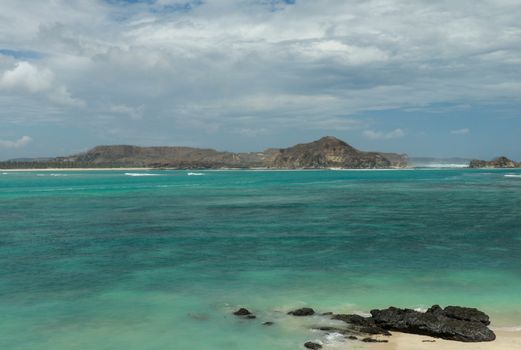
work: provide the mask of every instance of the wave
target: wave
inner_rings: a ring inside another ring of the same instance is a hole
[[[201,176],[205,175],[204,173],[200,173],[190,172],[186,174],[189,176]]]
[[[447,163],[430,163],[428,164],[413,164],[413,166],[420,168],[468,168],[468,164],[454,163],[453,164]]]
[[[160,176],[160,174],[146,173],[126,173],[123,175],[135,177],[150,176]]]
[[[521,174],[508,174],[504,175],[504,177],[513,178],[521,178]]]
[[[66,174],[52,173],[47,173],[49,174],[36,174],[36,176],[41,177],[46,177],[50,176],[55,177],[65,177],[70,175]]]

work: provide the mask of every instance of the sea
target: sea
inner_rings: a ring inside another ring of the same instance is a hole
[[[0,172],[0,350],[230,350],[301,349],[305,341],[321,341],[326,349],[357,349],[359,344],[312,329],[330,323],[326,317],[297,318],[286,313],[304,305],[323,312],[368,314],[371,309],[393,306],[423,310],[434,304],[476,307],[491,315],[493,329],[521,329],[521,170],[416,169],[380,171],[307,170],[303,171],[161,171],[54,171]],[[249,308],[258,318],[250,320],[231,315],[239,306]]]

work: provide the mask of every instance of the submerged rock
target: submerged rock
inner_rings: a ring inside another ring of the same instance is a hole
[[[270,326],[274,324],[274,322],[270,321],[266,321],[268,322],[264,322],[262,325],[266,326]]]
[[[237,316],[247,319],[254,319],[257,317],[247,309],[245,308],[241,308],[239,309],[233,313],[236,317]]]
[[[409,309],[401,309],[393,307],[382,310],[372,310],[371,315],[376,325],[385,329],[440,338],[465,342],[474,342],[491,341],[495,340],[495,336],[494,332],[487,328],[488,316],[476,309],[456,307],[447,307],[447,311],[436,305],[424,313]]]
[[[306,342],[304,345],[305,348],[315,350],[322,349],[322,345],[318,343],[312,342]]]
[[[252,314],[248,309],[244,308],[241,308],[234,312],[233,313],[234,315],[239,316],[245,316],[252,315]]]
[[[310,316],[315,314],[315,311],[311,308],[306,307],[298,309],[288,312],[288,315],[299,316]]]

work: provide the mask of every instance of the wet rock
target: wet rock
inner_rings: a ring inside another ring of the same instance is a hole
[[[495,340],[495,334],[485,324],[481,322],[457,319],[453,316],[463,317],[463,316],[474,319],[486,320],[482,315],[463,307],[464,310],[450,308],[448,313],[451,317],[447,316],[446,310],[441,310],[440,306],[435,305],[424,313],[409,309],[401,309],[393,307],[382,310],[372,310],[371,314],[376,326],[389,330],[393,330],[408,333],[431,336],[433,337],[466,342],[474,342],[491,341]]]
[[[379,334],[389,336],[391,335],[389,331],[375,324],[374,320],[370,317],[364,317],[359,315],[353,314],[337,314],[332,317],[332,319],[342,321],[349,324],[351,327],[351,329],[361,333],[372,334],[374,335]]]
[[[363,326],[372,325],[374,325],[374,321],[370,318],[366,318],[362,316],[354,314],[337,314],[332,317],[333,320],[338,320],[351,324]]]
[[[358,340],[358,337],[351,335],[352,336],[348,336],[347,339],[354,340]]]
[[[489,316],[483,312],[475,308],[470,308],[454,306],[448,306],[442,311],[447,317],[465,321],[478,322],[482,323],[488,326],[490,323]]]
[[[247,309],[245,308],[241,308],[234,312],[233,313],[234,315],[246,319],[256,319],[256,316]]]
[[[304,345],[305,348],[315,350],[322,349],[322,345],[314,342],[306,342]]]
[[[367,337],[367,338],[362,339],[362,342],[371,343],[386,343],[389,341],[387,340],[381,340]]]
[[[267,326],[271,326],[275,323],[271,321],[266,321],[268,322],[265,322],[261,325]]]
[[[310,316],[315,314],[315,311],[311,308],[306,307],[298,309],[288,312],[288,315],[299,316]]]
[[[244,308],[241,308],[236,311],[232,313],[236,316],[245,316],[252,315],[252,314],[248,309]]]

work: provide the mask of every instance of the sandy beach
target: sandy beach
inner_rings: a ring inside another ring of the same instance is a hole
[[[432,338],[431,337],[408,334],[403,333],[393,332],[391,337],[381,337],[378,339],[388,339],[389,343],[375,343],[359,344],[351,348],[369,350],[456,350],[508,350],[521,349],[521,331],[512,332],[506,331],[495,331],[497,337],[495,341],[491,342],[471,343],[465,343]]]

